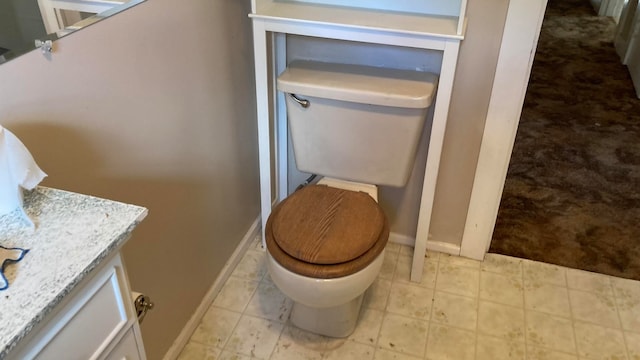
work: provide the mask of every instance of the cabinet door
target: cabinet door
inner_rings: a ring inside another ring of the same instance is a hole
[[[127,282],[120,257],[116,254],[111,260],[106,261],[102,267],[96,270],[95,276],[85,279],[68,297],[62,304],[58,305],[60,309],[54,312],[39,324],[37,328],[23,340],[9,356],[8,359],[17,360],[33,359],[42,360],[80,360],[97,359],[103,357],[105,350],[112,347],[115,339],[120,339],[122,334],[126,333],[135,321],[131,303],[126,303],[130,298],[124,295],[129,293]]]
[[[72,302],[70,308],[58,324],[61,325],[54,335],[36,356],[37,360],[55,360],[60,359],[62,353],[68,359],[96,359],[101,353],[127,324],[127,315],[125,311],[115,268],[111,268],[107,276],[101,279],[76,301]]]

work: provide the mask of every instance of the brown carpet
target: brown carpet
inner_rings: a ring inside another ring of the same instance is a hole
[[[635,95],[629,74],[612,47],[615,25],[612,18],[597,17],[588,0],[550,0],[545,18],[508,174],[490,252],[498,253],[622,277],[640,280],[640,102]]]

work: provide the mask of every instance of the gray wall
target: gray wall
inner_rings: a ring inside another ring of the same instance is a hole
[[[56,42],[56,50],[49,60],[37,50],[0,66],[0,123],[21,138],[48,175],[45,185],[142,205],[149,208],[149,214],[123,251],[133,288],[151,295],[157,307],[145,320],[142,329],[149,359],[160,359],[184,326],[249,227],[259,214],[259,195],[252,53],[248,0],[194,0],[179,5],[173,0],[150,0],[140,5]]]

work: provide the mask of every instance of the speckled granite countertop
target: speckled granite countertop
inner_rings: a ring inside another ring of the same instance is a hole
[[[0,217],[0,246],[31,249],[22,260],[7,267],[5,274],[10,284],[8,289],[0,292],[0,359],[5,358],[12,348],[32,330],[81,280],[124,243],[137,225],[147,214],[147,209],[141,207],[60,190],[39,187],[33,191],[25,192],[25,210],[36,224],[35,230],[29,227],[17,211]]]

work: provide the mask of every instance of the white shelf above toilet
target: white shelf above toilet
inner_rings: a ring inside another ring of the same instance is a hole
[[[330,4],[340,2],[336,0],[314,1],[299,0],[295,1],[269,0],[254,0],[254,8],[251,17],[265,19],[294,21],[321,24],[337,25],[354,28],[388,31],[407,34],[415,34],[446,38],[462,39],[463,29],[464,10],[459,6],[463,5],[457,2],[458,12],[453,14],[451,10],[441,11],[431,8],[421,8],[419,13],[410,8],[402,8],[398,3],[411,3],[410,1],[396,2],[395,11],[336,5]],[[416,2],[428,3],[428,1],[421,0]],[[433,11],[431,14],[426,11]]]
[[[289,136],[284,95],[276,90],[276,79],[286,68],[290,60],[287,56],[289,38],[328,39],[350,44],[367,44],[409,49],[430,50],[429,54],[439,53],[438,69],[429,70],[438,74],[439,80],[433,110],[418,217],[411,280],[420,282],[426,249],[442,251],[455,255],[460,255],[460,247],[430,239],[429,231],[441,155],[460,43],[464,36],[467,0],[252,0],[253,31],[260,168],[262,224],[264,229],[273,204],[287,197],[288,179],[288,140]],[[397,68],[409,68],[403,66],[403,56],[395,60]],[[323,60],[312,58],[301,58],[305,60]],[[338,59],[332,62],[343,63]]]

